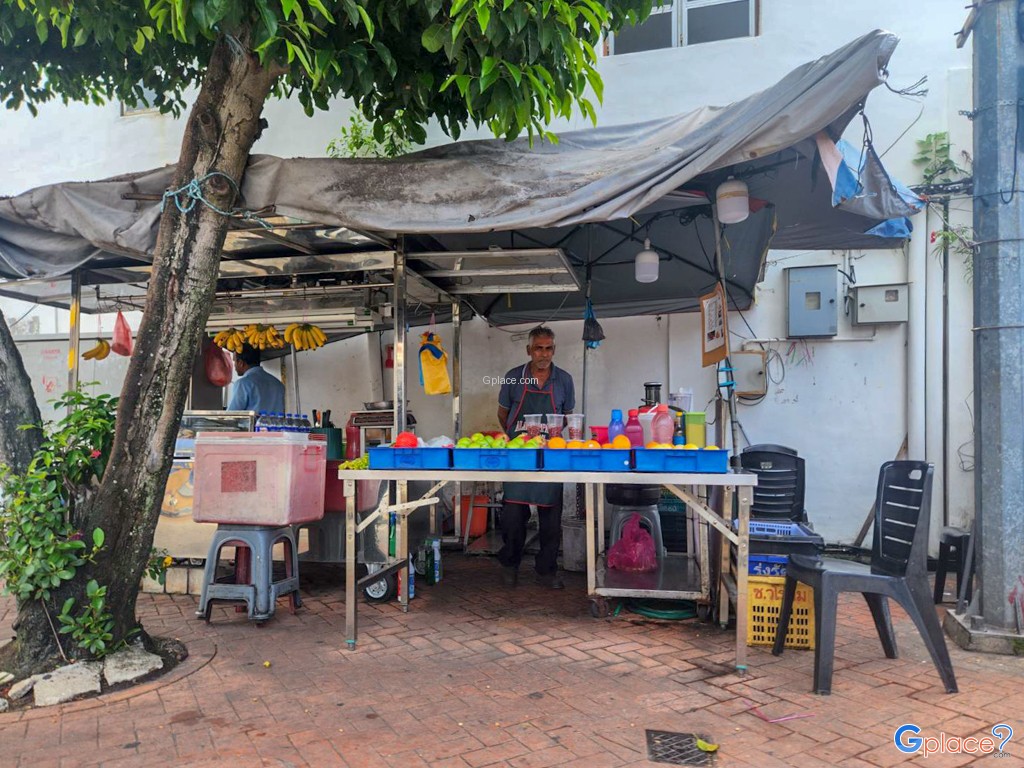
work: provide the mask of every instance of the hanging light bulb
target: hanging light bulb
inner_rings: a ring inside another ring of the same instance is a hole
[[[635,278],[637,282],[646,283],[654,282],[658,279],[660,258],[657,252],[651,248],[650,238],[646,238],[644,242],[644,249],[637,253],[635,259]]]
[[[719,221],[725,224],[732,224],[741,222],[749,217],[749,203],[748,188],[745,182],[731,178],[719,185],[716,192],[716,201]]]

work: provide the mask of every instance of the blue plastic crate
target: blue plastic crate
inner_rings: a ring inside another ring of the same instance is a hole
[[[377,447],[369,449],[369,468],[374,469],[451,469],[451,448],[401,448]]]
[[[630,472],[630,457],[631,451],[627,449],[543,449],[543,468],[547,471],[608,472]]]
[[[750,554],[748,557],[748,574],[758,576],[785,576],[788,556],[782,555]]]
[[[803,524],[792,522],[781,522],[758,520],[749,520],[750,556],[801,554],[813,556],[824,551],[824,538]],[[738,529],[738,520],[733,520],[733,530]]]
[[[728,471],[728,451],[721,449],[706,450],[662,449],[637,449],[634,451],[636,472],[660,472],[709,473],[724,473]]]
[[[456,448],[452,450],[452,466],[457,469],[477,470],[508,471],[529,471],[538,469],[540,449],[490,449]]]

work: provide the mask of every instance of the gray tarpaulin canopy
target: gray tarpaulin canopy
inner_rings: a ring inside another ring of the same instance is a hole
[[[705,107],[683,115],[641,123],[563,133],[558,144],[494,140],[457,142],[391,160],[252,157],[242,182],[239,206],[272,222],[271,231],[248,219],[235,219],[224,255],[224,281],[240,276],[252,287],[260,281],[241,265],[280,265],[283,258],[321,266],[302,270],[305,279],[354,269],[344,254],[389,253],[400,234],[412,268],[496,324],[581,317],[584,298],[578,287],[591,279],[593,304],[600,316],[686,311],[715,281],[715,232],[710,210],[716,187],[731,175],[748,182],[752,215],[723,231],[724,276],[732,304],[748,307],[768,248],[803,249],[888,248],[900,246],[907,231],[899,226],[875,229],[891,218],[899,223],[916,209],[870,154],[851,169],[854,186],[841,194],[823,156],[861,109],[867,94],[881,82],[898,38],[878,30],[797,69],[770,88],[726,107]],[[60,305],[58,295],[31,287],[80,269],[87,285],[101,285],[105,296],[132,295],[117,283],[142,285],[155,246],[163,194],[173,185],[174,165],[100,181],[59,183],[0,200],[0,277],[18,281],[0,285],[0,292]],[[487,250],[511,273],[486,285],[488,278],[452,278],[453,261],[438,254]],[[633,259],[647,237],[661,256],[659,280],[643,285],[633,279]],[[519,265],[535,266],[531,280],[548,279],[547,290],[519,291],[514,273]],[[534,249],[561,249],[553,263],[529,256]],[[273,266],[263,271],[278,278],[289,270]]]

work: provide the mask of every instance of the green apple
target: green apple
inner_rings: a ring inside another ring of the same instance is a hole
[[[481,433],[479,432],[475,432],[471,437],[471,438],[474,442],[478,442],[483,440],[485,436]]]
[[[459,439],[457,443],[457,447],[461,448],[465,448],[470,447],[472,443],[470,438],[464,437]]]

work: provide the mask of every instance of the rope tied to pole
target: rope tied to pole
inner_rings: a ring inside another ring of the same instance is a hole
[[[231,176],[219,171],[212,171],[199,178],[195,179],[176,189],[169,189],[164,192],[161,204],[161,213],[165,210],[169,200],[173,201],[179,212],[188,214],[200,203],[217,213],[226,217],[235,217],[255,222],[266,229],[274,228],[269,222],[259,216],[256,211],[240,208],[236,208],[229,210],[223,210],[208,199],[205,194],[203,188],[204,184],[215,178],[222,178],[228,182],[236,198],[242,196],[238,184]]]

